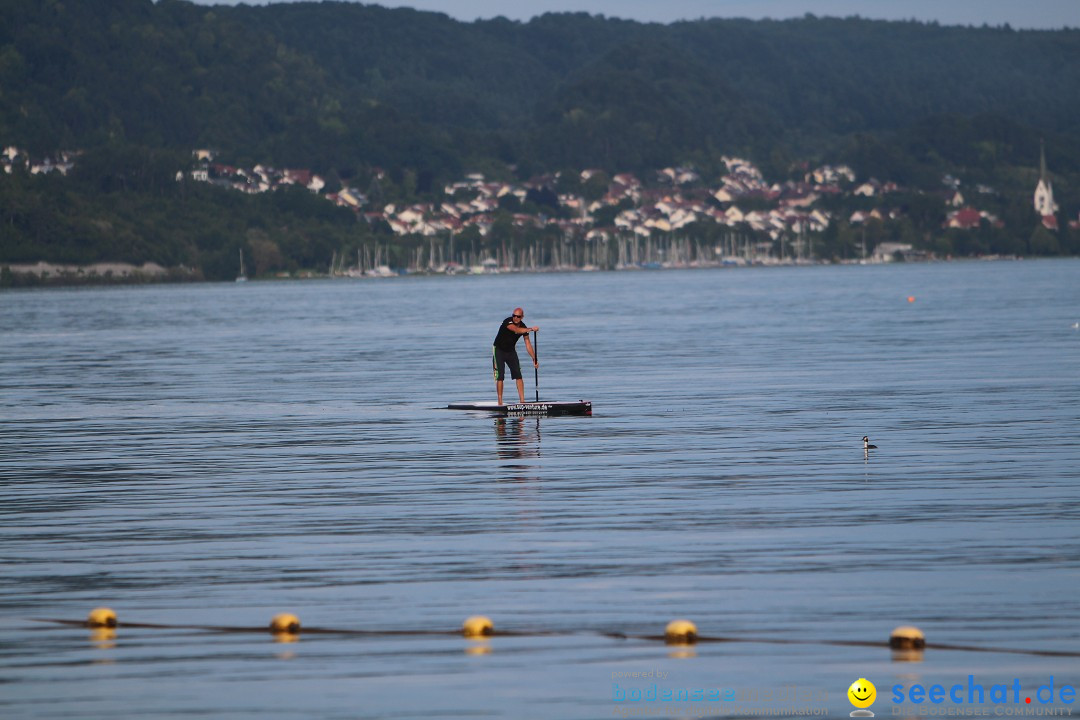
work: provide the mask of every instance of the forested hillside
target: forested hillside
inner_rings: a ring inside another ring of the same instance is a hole
[[[89,158],[176,157],[179,167],[127,173],[84,162],[63,192],[76,195],[87,228],[93,218],[119,222],[115,192],[141,195],[118,205],[176,208],[181,189],[162,179],[188,167],[190,150],[209,147],[233,164],[308,168],[328,178],[330,188],[367,183],[382,168],[402,201],[436,197],[444,185],[471,171],[509,180],[589,168],[646,174],[666,166],[692,166],[706,181],[725,173],[724,157],[747,156],[774,182],[800,178],[809,166],[847,162],[861,179],[876,178],[930,191],[945,173],[1031,199],[1042,139],[1063,214],[1076,218],[1080,169],[1080,31],[1025,31],[811,17],[789,21],[706,20],[661,26],[579,14],[545,15],[524,24],[500,19],[463,24],[444,15],[334,1],[212,8],[176,0],[0,0],[0,147],[19,147],[36,156],[80,150]],[[53,184],[6,180],[0,260],[26,260],[40,242],[85,251],[71,256],[100,258],[111,251],[68,227],[66,238],[40,225],[55,191]],[[205,255],[191,242],[161,256],[202,265]],[[155,246],[137,219],[131,219],[138,246]],[[222,244],[244,241],[219,227]],[[289,225],[294,229],[307,223],[302,212]],[[59,256],[43,247],[41,258]]]

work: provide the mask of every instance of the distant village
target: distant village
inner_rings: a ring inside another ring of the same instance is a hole
[[[492,182],[475,172],[443,188],[443,201],[374,207],[362,190],[348,186],[324,195],[328,201],[353,211],[369,223],[385,222],[397,237],[451,238],[471,228],[486,238],[504,199],[511,195],[519,205],[546,195],[554,198],[561,213],[554,214],[514,212],[513,227],[555,229],[565,238],[585,239],[584,248],[599,242],[614,247],[614,269],[654,266],[687,266],[713,264],[791,264],[815,262],[811,238],[825,231],[835,218],[815,205],[823,196],[847,194],[867,198],[884,198],[880,208],[855,211],[846,220],[851,226],[897,218],[899,210],[885,208],[884,197],[901,189],[894,183],[868,179],[859,183],[853,170],[845,165],[825,165],[809,171],[801,182],[768,183],[754,163],[739,157],[723,157],[726,172],[717,186],[708,187],[692,168],[670,167],[658,170],[647,184],[630,172],[609,177],[605,194],[591,202],[581,195],[554,193],[560,177],[546,174],[520,183]],[[299,185],[321,194],[327,183],[309,170],[279,170],[261,165],[248,169],[216,163],[210,150],[197,150],[191,178],[248,193],[266,192],[285,185]],[[535,257],[474,257],[461,264],[432,244],[425,269],[440,272],[494,272],[500,269],[535,268]],[[949,208],[942,228],[975,229],[986,223],[1001,228],[1001,220],[968,204],[955,177],[943,177],[941,194]],[[928,259],[929,255],[905,243],[882,242],[850,261],[863,262]],[[1043,157],[1034,203],[1045,227],[1057,230],[1056,209]],[[688,241],[694,223],[713,223],[724,230],[714,247],[704,249]],[[378,259],[358,257],[355,266],[332,266],[332,272],[375,274],[391,272]],[[555,261],[554,269],[595,269],[598,264],[587,253],[568,262]],[[599,170],[581,170],[580,184],[605,175]],[[597,215],[609,208],[617,209],[610,224],[598,223]],[[977,184],[975,194],[993,194],[995,189]]]
[[[396,237],[428,242],[427,253],[418,247],[408,268],[413,271],[485,273],[516,269],[539,269],[535,251],[455,252],[454,238],[474,228],[473,236],[488,237],[500,208],[513,207],[512,227],[554,231],[565,239],[583,239],[581,255],[554,258],[546,269],[582,269],[764,264],[816,263],[812,238],[826,230],[837,219],[816,204],[825,196],[841,195],[883,199],[873,210],[858,210],[843,219],[851,226],[898,218],[899,210],[889,209],[885,197],[900,190],[895,183],[870,179],[858,181],[853,170],[845,165],[824,165],[807,172],[800,182],[768,183],[754,163],[739,157],[723,157],[726,172],[717,184],[708,187],[693,169],[678,167],[661,168],[646,182],[630,172],[607,177],[600,169],[581,170],[579,182],[607,181],[603,195],[591,201],[578,194],[557,193],[559,175],[543,175],[521,183],[494,182],[475,172],[443,188],[443,201],[375,207],[363,190],[346,186],[327,193],[325,179],[307,169],[279,169],[260,164],[247,169],[217,162],[213,151],[202,149],[193,152],[193,168],[176,173],[176,181],[188,179],[251,194],[268,192],[288,186],[301,186],[372,224],[385,223]],[[945,175],[940,192],[949,209],[942,228],[975,229],[986,223],[1001,228],[1000,219],[967,203],[958,179]],[[20,166],[32,174],[56,172],[66,175],[77,162],[77,151],[35,161],[19,148],[6,147],[0,158],[5,173]],[[331,275],[397,275],[380,253],[364,251],[353,260],[335,256],[330,263]],[[861,263],[927,259],[933,257],[905,243],[882,242],[845,261]],[[1046,229],[1057,230],[1056,209],[1043,155],[1033,204]],[[694,223],[714,224],[711,244],[703,245]],[[993,194],[992,188],[977,184],[974,194]],[[588,248],[602,245],[606,251],[590,254]],[[531,200],[533,213],[520,211]],[[386,175],[376,170],[375,185]]]
[[[848,166],[824,166],[808,174],[805,183],[768,184],[752,162],[735,157],[723,159],[728,171],[717,188],[706,188],[697,173],[687,168],[665,168],[657,172],[653,186],[648,188],[632,172],[613,175],[603,197],[589,203],[581,195],[555,194],[562,217],[517,212],[512,215],[514,227],[555,228],[565,237],[582,237],[587,241],[663,240],[705,219],[735,232],[749,230],[721,253],[721,261],[733,264],[799,261],[799,257],[782,258],[772,255],[774,242],[786,236],[801,237],[826,230],[831,220],[830,214],[812,206],[822,195],[840,193],[855,182],[855,174]],[[547,174],[522,183],[488,182],[482,174],[472,174],[444,188],[445,201],[371,208],[365,193],[351,186],[325,195],[329,201],[358,213],[369,222],[385,221],[397,236],[448,237],[474,226],[483,238],[489,234],[502,198],[513,196],[523,205],[529,197],[553,192],[559,177]],[[260,165],[247,169],[214,163],[208,150],[195,152],[201,163],[191,174],[191,178],[250,193],[267,192],[283,185],[302,185],[319,194],[326,185],[323,179],[307,170],[277,170]],[[647,245],[636,254],[626,250],[617,266],[657,263],[660,252],[650,253]],[[854,195],[875,196],[892,191],[895,186],[871,180],[850,190]],[[915,253],[911,247],[880,247],[866,259],[881,262],[891,261],[896,251]],[[606,207],[622,207],[610,226],[597,226],[594,213]],[[742,211],[739,200],[766,201],[776,206],[771,209]],[[979,224],[984,214],[976,212],[974,219],[958,209],[950,222]],[[852,215],[852,224],[883,216],[880,210]],[[480,258],[481,269],[487,273],[502,265],[496,258]],[[737,246],[755,234],[767,236],[770,240]],[[601,171],[582,170],[580,180],[586,183]],[[461,269],[461,263],[437,263],[452,273]],[[962,197],[957,190],[955,200],[962,205]],[[680,263],[678,258],[659,263]]]

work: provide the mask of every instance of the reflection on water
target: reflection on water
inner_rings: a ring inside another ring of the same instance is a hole
[[[491,653],[493,649],[490,641],[486,639],[469,639],[464,649],[464,653],[467,655],[486,655]]]
[[[541,418],[509,417],[495,417],[494,422],[496,441],[496,454],[504,470],[524,473],[537,467],[537,463],[525,461],[540,459]],[[527,478],[513,478],[523,480]]]
[[[907,649],[892,649],[891,656],[894,662],[910,662],[917,663],[922,662],[925,658],[925,650],[921,648],[911,648]]]
[[[117,634],[115,628],[101,627],[99,628],[92,628],[90,631],[90,641],[96,648],[104,650],[112,649],[116,647],[115,641]]]

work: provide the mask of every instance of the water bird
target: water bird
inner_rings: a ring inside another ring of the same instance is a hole
[[[864,435],[862,439],[864,444],[864,451],[871,449],[877,449],[878,446],[869,443],[869,437]]]

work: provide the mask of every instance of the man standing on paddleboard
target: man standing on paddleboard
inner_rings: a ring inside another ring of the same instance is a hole
[[[509,366],[511,376],[516,382],[520,403],[525,403],[524,383],[515,346],[521,336],[525,336],[525,347],[533,361],[534,368],[539,368],[535,351],[530,341],[529,333],[539,330],[538,326],[528,327],[523,323],[524,311],[519,307],[514,309],[511,316],[503,320],[493,344],[493,372],[496,385],[498,404],[503,405],[504,374],[505,366]]]

